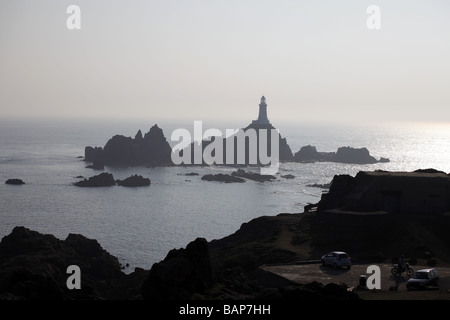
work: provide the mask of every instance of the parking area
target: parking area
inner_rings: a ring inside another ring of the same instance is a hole
[[[361,275],[371,276],[367,273],[367,269],[370,264],[356,264],[352,266],[350,270],[345,268],[341,269],[336,269],[327,266],[323,266],[319,263],[313,264],[278,265],[266,266],[262,266],[261,269],[272,272],[295,282],[302,283],[307,283],[315,281],[325,284],[330,283],[343,283],[350,287],[356,288],[359,284]],[[429,288],[428,290],[422,291],[418,294],[407,291],[406,284],[408,277],[404,275],[397,277],[392,276],[391,272],[392,264],[373,264],[380,267],[381,275],[380,280],[381,284],[381,288],[380,292],[386,292],[390,293],[399,292],[404,292],[411,295],[409,297],[423,296],[424,300],[429,292],[430,298],[439,294],[439,298],[450,299],[450,267],[436,267],[439,273],[440,278],[438,284],[438,288]],[[416,265],[412,267],[416,271],[420,269],[430,268],[422,265]]]

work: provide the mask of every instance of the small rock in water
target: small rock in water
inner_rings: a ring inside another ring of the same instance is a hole
[[[22,185],[26,183],[23,180],[19,179],[8,179],[5,183],[5,184],[14,185]]]
[[[75,186],[82,187],[99,187],[112,186],[116,184],[116,183],[112,174],[106,173],[101,173],[101,174],[88,178],[90,179],[85,179],[74,184]]]
[[[139,175],[133,175],[123,180],[116,180],[116,181],[119,186],[130,187],[148,186],[151,184],[151,180],[147,178],[145,178]]]

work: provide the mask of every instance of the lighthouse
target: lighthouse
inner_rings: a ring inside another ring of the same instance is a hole
[[[266,99],[263,95],[261,98],[261,100],[259,106],[259,112],[258,119],[251,122],[254,124],[269,125],[270,125],[270,121],[268,120],[267,113],[267,108]]]
[[[267,105],[265,96],[262,96],[260,101],[259,108],[259,112],[257,120],[253,120],[247,127],[242,130],[246,131],[249,129],[253,129],[256,131],[258,142],[258,149],[259,147],[259,136],[261,129],[264,136],[266,129],[268,134],[267,139],[267,149],[270,154],[272,146],[271,138],[268,137],[271,136],[272,129],[276,129],[270,122],[267,116]],[[292,151],[287,143],[286,138],[282,138],[278,131],[279,141],[279,156],[281,161],[290,161],[293,157]]]

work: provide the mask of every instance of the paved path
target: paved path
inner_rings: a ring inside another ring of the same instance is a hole
[[[344,283],[350,287],[356,287],[359,283],[360,275],[371,276],[366,273],[368,264],[353,265],[350,270],[344,269],[335,269],[331,267],[326,267],[319,264],[303,264],[299,265],[262,266],[261,269],[272,272],[293,281],[300,283],[306,283],[314,281],[325,283]],[[391,274],[392,264],[374,264],[380,266],[381,276],[381,289],[386,290],[398,284],[398,291],[407,291],[406,287],[407,275],[395,278]],[[439,290],[447,292],[450,288],[450,267],[436,267],[440,276],[439,283]],[[430,268],[426,266],[417,265],[412,267],[416,271],[420,269]]]

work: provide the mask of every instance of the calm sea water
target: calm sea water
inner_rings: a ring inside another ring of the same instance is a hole
[[[100,172],[85,168],[86,164],[77,157],[82,156],[86,145],[103,146],[115,133],[133,137],[140,128],[144,134],[154,123],[150,122],[78,121],[25,121],[1,120],[0,128],[0,236],[8,235],[15,226],[23,226],[64,239],[70,233],[79,233],[98,240],[101,245],[123,263],[131,265],[126,271],[131,271],[136,267],[148,268],[165,257],[169,250],[183,247],[198,236],[211,240],[221,238],[235,232],[241,224],[259,216],[302,212],[305,204],[318,202],[323,190],[306,185],[330,182],[335,174],[355,174],[359,171],[380,169],[398,171],[411,171],[420,168],[433,168],[450,172],[450,125],[383,125],[359,127],[301,124],[276,124],[294,152],[309,144],[316,146],[319,151],[336,151],[339,146],[366,147],[375,158],[388,157],[392,162],[372,165],[354,165],[331,163],[318,163],[310,164],[290,163],[282,164],[278,173],[295,175],[293,180],[280,178],[270,183],[247,182],[242,184],[229,184],[201,181],[201,175],[213,172],[227,172],[231,169],[220,167],[123,168],[106,167],[105,171],[112,173],[117,180],[136,174],[151,178],[152,186],[143,188],[108,187],[104,188],[79,188],[72,185],[79,175],[89,177]],[[158,123],[169,141],[173,128],[182,127],[192,130],[192,123]],[[21,178],[27,183],[22,186],[10,186],[3,183],[9,178]],[[203,128],[216,127],[220,129],[241,127],[246,124],[215,125],[205,123]],[[183,176],[191,172],[198,172],[200,176]]]

